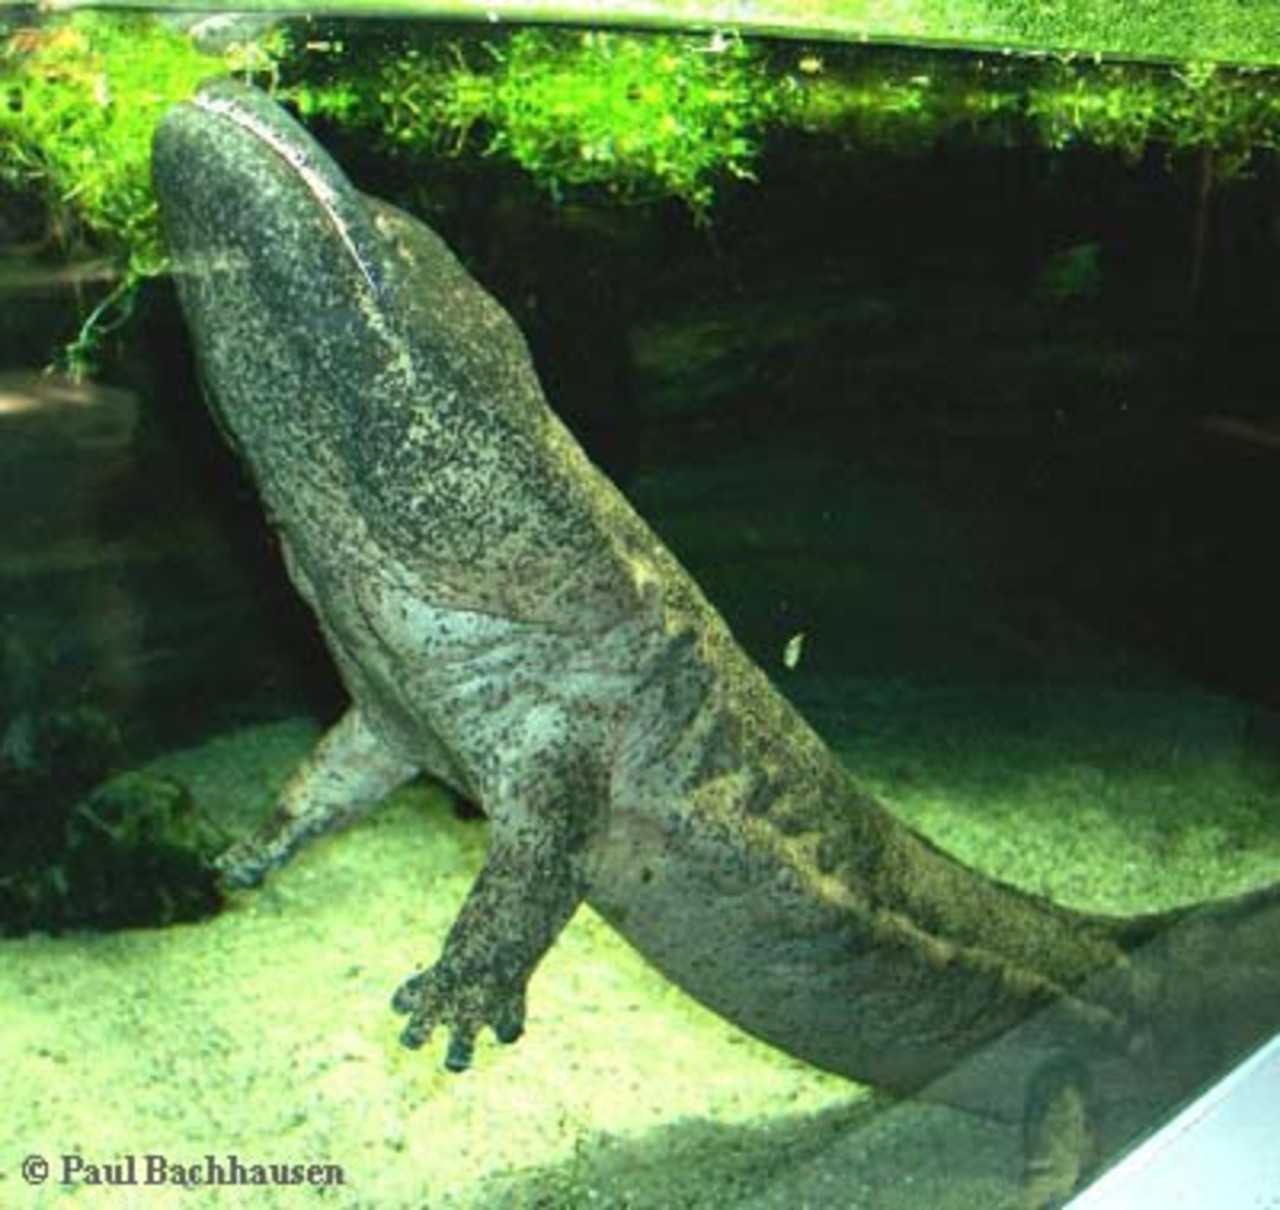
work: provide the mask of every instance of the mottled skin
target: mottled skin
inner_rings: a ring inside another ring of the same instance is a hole
[[[425,226],[355,191],[324,152],[283,112],[252,91],[220,83],[168,114],[155,140],[154,174],[186,312],[219,421],[254,477],[298,588],[314,609],[353,704],[288,784],[270,821],[223,860],[228,882],[248,887],[285,862],[304,841],[367,812],[403,781],[426,772],[482,806],[491,823],[487,857],[435,964],[405,983],[394,997],[410,1047],[446,1027],[449,1067],[464,1068],[482,1026],[511,1042],[522,1032],[528,978],[581,902],[589,902],[672,981],[741,1027],[811,1064],[895,1091],[931,1093],[982,1109],[1015,1110],[1030,1095],[1031,1204],[1044,1204],[1076,1178],[1081,1146],[1059,1164],[1046,1124],[1067,1120],[1087,1081],[1111,1080],[1110,1100],[1160,1104],[1276,1023],[1278,910],[1273,892],[1194,913],[1154,949],[1135,951],[1181,917],[1119,921],[1075,913],[981,876],[946,856],[857,790],[844,769],[745,655],[689,576],[578,447],[544,403],[519,331]],[[1215,1040],[1165,1088],[1169,1051],[1209,1032]],[[1217,986],[1248,968],[1249,994],[1218,997]]]

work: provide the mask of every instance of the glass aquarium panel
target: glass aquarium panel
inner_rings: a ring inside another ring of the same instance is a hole
[[[621,4],[592,24],[514,20],[582,14],[502,5],[503,22],[216,13],[0,10],[0,1012],[0,1203],[19,1205],[73,1187],[86,1204],[201,1184],[279,1205],[316,1185],[340,1205],[962,1208],[1059,1206],[1280,1029],[1280,583],[1271,572],[1280,457],[1280,89],[1276,75],[1186,16],[1166,43],[1093,42],[961,33],[959,4],[896,14],[947,16],[944,27],[823,25],[759,4],[738,24],[794,37],[750,38],[668,5],[622,30]],[[1108,55],[1004,53],[1013,44]]]
[[[1280,4],[1275,0],[973,0],[590,0],[586,4],[565,0],[319,0],[239,0],[235,12],[298,13],[313,16],[385,16],[480,23],[592,23],[599,28],[732,31],[746,36],[923,45],[939,48],[1116,57],[1133,60],[1208,61],[1274,66],[1280,53]],[[119,0],[111,7],[180,12],[219,11],[221,6],[190,0]],[[46,0],[37,7],[55,11],[102,7],[93,0]]]
[[[1280,1122],[1280,1102],[1275,1091],[1280,1082],[1280,1040],[1277,1036],[1135,1150],[1070,1205],[1070,1210],[1102,1210],[1140,1205],[1249,1207],[1268,1204],[1280,1186],[1280,1161],[1270,1143]]]

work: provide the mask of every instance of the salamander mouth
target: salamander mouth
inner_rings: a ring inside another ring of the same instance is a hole
[[[371,291],[377,296],[383,293],[373,260],[359,247],[353,234],[355,217],[364,218],[363,207],[352,189],[320,147],[308,137],[303,141],[296,137],[297,132],[280,128],[275,107],[265,111],[261,106],[263,96],[221,81],[201,87],[192,101],[193,106],[213,120],[228,123],[249,135],[260,145],[281,159],[309,192]]]
[[[217,80],[166,114],[154,138],[153,174],[177,284],[214,413],[226,437],[262,484],[288,480],[316,499],[342,478],[341,467],[380,398],[403,383],[406,345],[392,254],[371,205],[309,133],[264,93],[236,83]]]
[[[318,142],[263,92],[235,82],[220,80],[205,83],[190,101],[174,107],[161,123],[154,144],[153,173],[172,245],[195,258],[234,254],[237,248],[251,248],[260,270],[271,259],[303,295],[319,272],[341,288],[349,303],[367,314],[383,313],[388,293],[384,276],[385,242],[375,227],[366,202]]]

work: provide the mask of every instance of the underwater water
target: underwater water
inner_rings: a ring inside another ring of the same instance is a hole
[[[893,815],[978,871],[1082,911],[1137,916],[1268,886],[1280,879],[1280,588],[1270,566],[1279,497],[1280,85],[1275,76],[724,38],[342,21],[205,25],[102,14],[59,22],[0,12],[0,516],[0,1117],[0,1203],[176,1206],[189,1191],[140,1187],[151,1155],[205,1173],[205,1159],[289,1169],[205,1192],[212,1205],[299,1205],[321,1183],[338,1206],[1012,1207],[1023,1203],[1024,1122],[883,1092],[820,1070],[736,1028],[664,978],[589,906],[578,911],[531,978],[526,1035],[506,1048],[483,1031],[469,1072],[445,1072],[441,1034],[416,1053],[400,1046],[389,999],[406,974],[434,960],[484,859],[488,827],[475,805],[424,777],[396,791],[385,809],[310,848],[254,892],[218,887],[212,858],[255,826],[347,698],[315,620],[290,583],[255,487],[212,417],[147,180],[150,133],[165,107],[204,76],[229,74],[275,90],[360,190],[428,222],[524,332],[550,405],[719,609],[741,645],[851,772]],[[1240,979],[1259,1034],[1280,1024],[1272,966]],[[309,332],[317,313],[302,302],[281,328]]]

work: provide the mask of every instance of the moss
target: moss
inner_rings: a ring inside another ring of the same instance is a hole
[[[679,197],[704,221],[727,184],[752,178],[759,149],[772,130],[792,129],[902,153],[922,152],[943,137],[1006,145],[1092,145],[1135,157],[1148,148],[1212,150],[1214,179],[1220,180],[1280,144],[1280,93],[1274,73],[1190,63],[1174,66],[1102,64],[1089,60],[957,55],[786,43],[748,43],[734,37],[538,29],[448,36],[437,26],[415,34],[394,23],[333,25],[334,37],[318,37],[314,23],[258,32],[214,58],[195,50],[185,35],[146,15],[81,13],[34,29],[12,31],[0,52],[0,183],[42,194],[62,245],[103,247],[121,261],[122,280],[91,312],[69,354],[73,364],[87,362],[100,335],[126,318],[138,281],[163,269],[164,257],[147,167],[151,134],[164,110],[218,70],[234,69],[280,83],[276,93],[306,116],[373,131],[395,155],[408,159],[473,152],[510,158],[558,198],[571,190],[600,191],[622,202]]]
[[[749,178],[765,132],[774,127],[794,127],[902,147],[923,147],[957,128],[980,140],[1038,140],[1055,149],[1077,141],[1134,153],[1153,142],[1245,152],[1280,142],[1280,90],[1268,72],[1222,70],[1207,64],[1144,68],[1076,60],[997,59],[747,43],[735,38],[528,29],[509,35],[445,39],[435,30],[419,40],[393,28],[370,52],[348,54],[340,40],[319,43],[333,59],[317,71],[317,40],[306,32],[286,51],[284,35],[271,35],[214,59],[195,50],[185,36],[144,15],[78,14],[62,22],[11,34],[0,59],[0,180],[41,190],[67,243],[85,236],[125,256],[133,275],[153,274],[164,262],[146,166],[152,132],[163,111],[210,74],[256,61],[272,73],[286,53],[296,77],[280,94],[307,116],[324,116],[344,125],[373,126],[392,146],[414,154],[456,154],[467,148],[510,157],[552,191],[599,187],[624,199],[677,195],[705,216],[721,180]]]
[[[169,105],[192,94],[200,81],[228,64],[244,62],[239,48],[220,62],[196,51],[185,36],[146,16],[82,13],[35,28],[12,31],[0,51],[0,181],[13,189],[38,192],[48,209],[52,237],[69,253],[92,247],[104,249],[122,263],[122,280],[91,311],[79,338],[68,351],[73,367],[83,368],[97,336],[127,316],[137,282],[163,270],[165,258],[148,170],[151,134]]]
[[[676,195],[704,216],[712,203],[718,179],[748,177],[763,128],[781,111],[772,82],[763,71],[761,50],[734,38],[524,30],[504,39],[415,45],[375,68],[367,84],[356,78],[296,90],[300,110],[376,125],[394,145],[421,152],[479,147],[482,153],[507,155],[555,194],[567,187],[601,187],[622,199]]]
[[[1280,145],[1280,92],[1274,72],[1255,70],[1225,70],[1208,63],[1143,69],[1114,66],[1058,64],[1047,66],[1039,85],[1028,93],[1028,112],[1039,140],[1055,149],[1077,141],[1117,149],[1134,157],[1153,142],[1178,150],[1210,148],[1227,157],[1245,158],[1254,150],[1275,151]]]
[[[831,56],[806,78],[793,69],[794,86],[783,116],[796,125],[897,149],[926,148],[941,137],[958,136],[980,143],[1039,145],[1058,151],[1074,144],[1091,146],[1135,157],[1154,144],[1172,151],[1212,148],[1225,159],[1242,159],[1257,150],[1274,151],[1280,144],[1280,93],[1276,73],[1259,69],[1226,69],[1210,64],[1159,65],[1105,64],[1090,60],[950,57],[896,54],[881,51]]]
[[[603,189],[624,200],[676,195],[705,219],[723,182],[753,177],[756,154],[771,130],[798,129],[902,153],[926,150],[944,136],[1005,145],[1090,145],[1135,157],[1152,144],[1175,150],[1212,148],[1221,164],[1244,161],[1254,150],[1274,150],[1280,141],[1280,93],[1274,72],[1191,63],[1174,66],[1103,63],[1077,57],[947,56],[916,51],[751,43],[728,38],[529,30],[502,36],[380,42],[374,54],[343,51],[321,72],[302,62],[303,77],[288,91],[304,114],[372,128],[407,156],[454,155],[473,150],[511,158],[557,196],[573,188]]]
[[[190,91],[188,56],[179,52],[179,41],[156,30],[145,40],[132,37],[141,26],[136,20],[115,21],[89,14],[50,28],[14,35],[6,49],[0,81],[6,102],[0,113],[0,133],[4,141],[3,173],[12,182],[37,185],[62,223],[67,221],[127,246],[141,267],[153,268],[161,256],[145,169],[150,133],[160,110],[175,96]],[[199,58],[197,72],[207,72],[207,63]],[[165,53],[154,53],[153,38]],[[145,73],[145,87],[140,87],[139,73]]]

